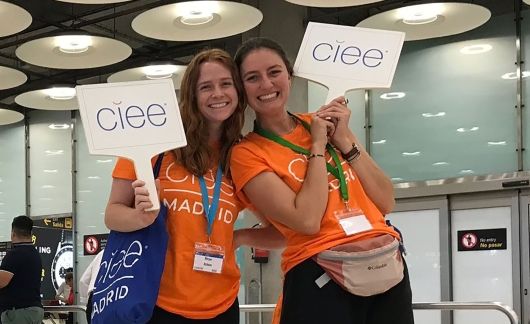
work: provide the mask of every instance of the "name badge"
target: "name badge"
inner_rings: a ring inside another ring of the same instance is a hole
[[[195,243],[195,255],[194,259],[193,270],[219,274],[222,272],[222,268],[224,259],[224,248],[220,246],[206,243]]]
[[[335,211],[335,216],[338,220],[344,231],[348,235],[352,235],[363,232],[371,230],[373,228],[371,224],[366,217],[363,212],[360,208],[351,208],[342,210]]]

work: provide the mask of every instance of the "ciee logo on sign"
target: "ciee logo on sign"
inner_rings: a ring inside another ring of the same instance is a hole
[[[103,312],[106,306],[116,301],[126,298],[129,291],[127,284],[129,280],[134,280],[132,273],[133,266],[140,260],[143,251],[143,247],[140,241],[134,240],[126,250],[118,250],[112,251],[110,260],[102,260],[97,280],[95,286],[98,288],[102,286],[107,288],[101,290],[97,289],[94,293],[93,310],[92,317],[97,314]],[[122,275],[118,277],[118,271],[123,267],[130,270],[121,271]],[[130,275],[124,275],[124,273],[130,273]]]
[[[376,48],[372,48],[365,50],[362,49],[358,46],[350,44],[345,44],[345,41],[336,40],[335,42],[320,42],[313,47],[312,56],[316,61],[323,62],[330,62],[348,65],[354,65],[360,62],[364,66],[370,68],[374,68],[379,66],[384,58],[383,51]]]
[[[136,129],[146,127],[160,127],[165,125],[167,120],[166,110],[164,108],[165,104],[152,103],[145,106],[135,105],[122,105],[122,101],[116,102],[113,101],[111,107],[104,107],[97,110],[96,115],[97,125],[103,130],[109,132],[116,130],[124,130],[130,128]]]

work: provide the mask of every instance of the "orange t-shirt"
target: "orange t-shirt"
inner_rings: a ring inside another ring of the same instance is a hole
[[[226,311],[236,299],[239,289],[240,274],[233,248],[233,231],[235,222],[243,206],[237,197],[231,180],[223,176],[217,215],[214,221],[210,243],[224,247],[225,255],[221,274],[216,274],[193,270],[193,266],[196,242],[207,242],[207,221],[203,211],[202,196],[198,177],[193,175],[176,162],[173,153],[166,153],[162,163],[159,175],[161,185],[160,200],[168,208],[167,223],[169,238],[164,270],[162,276],[157,305],[166,311],[193,319],[205,319],[212,318]],[[113,178],[136,180],[133,162],[120,158],[113,172]],[[204,177],[209,193],[209,202],[211,203],[215,181],[216,169],[212,169]]]
[[[338,245],[387,233],[397,237],[398,235],[392,228],[386,225],[384,217],[364,191],[362,186],[354,171],[347,162],[340,157],[348,188],[350,207],[360,208],[373,227],[371,230],[348,236],[334,215],[334,212],[345,208],[340,192],[339,180],[328,172],[329,189],[329,197],[325,213],[322,219],[319,233],[312,235],[300,234],[265,214],[268,219],[285,237],[287,241],[287,246],[282,255],[282,270],[284,274],[298,264],[322,251]],[[248,181],[262,172],[275,172],[295,193],[300,190],[304,181],[308,164],[307,157],[255,133],[249,133],[240,143],[234,146],[231,158],[231,172],[238,196],[247,204],[252,204],[242,190]],[[309,150],[311,143],[310,133],[299,123],[292,132],[281,137],[290,142]],[[310,123],[311,117],[308,113],[299,116]],[[335,164],[327,151],[326,160],[333,165]]]

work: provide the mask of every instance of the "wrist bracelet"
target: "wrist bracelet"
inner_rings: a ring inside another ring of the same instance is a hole
[[[308,161],[313,158],[316,157],[320,157],[324,158],[325,157],[324,154],[316,154],[312,153],[314,154],[310,154],[307,159]]]
[[[360,151],[356,151],[358,152],[350,158],[346,160],[347,162],[351,164],[353,162],[359,159],[361,155],[361,152]]]
[[[355,143],[352,143],[352,149],[346,153],[341,153],[344,160],[348,161],[348,162],[352,159],[354,159],[358,157],[359,154],[360,156],[360,151],[358,147]]]

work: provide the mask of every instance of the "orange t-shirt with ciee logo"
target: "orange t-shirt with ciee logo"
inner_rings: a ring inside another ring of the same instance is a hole
[[[268,216],[264,215],[285,237],[287,241],[287,246],[282,255],[282,270],[285,274],[296,265],[320,252],[335,246],[384,234],[390,234],[397,238],[398,234],[390,227],[386,225],[384,217],[364,191],[362,186],[354,171],[347,162],[340,157],[340,152],[337,152],[339,156],[346,180],[349,194],[349,206],[353,208],[360,208],[372,226],[371,230],[348,236],[333,213],[337,211],[344,210],[345,206],[340,193],[339,180],[328,172],[329,192],[329,197],[325,213],[322,219],[319,233],[312,235],[305,235],[297,232]],[[234,146],[231,157],[231,172],[238,196],[247,204],[251,204],[242,189],[252,178],[263,172],[274,172],[295,192],[299,192],[303,184],[308,166],[308,160],[306,156],[295,152],[291,149],[259,135],[255,133],[249,133],[242,141]],[[311,135],[300,122],[291,133],[282,136],[285,140],[309,150],[311,146]],[[298,116],[310,124],[312,115],[302,114]],[[327,151],[325,159],[334,166],[333,160]]]
[[[225,252],[221,275],[217,274],[193,270],[193,266],[196,242],[207,243],[207,222],[203,207],[199,178],[188,171],[176,161],[173,153],[166,152],[159,171],[160,186],[160,200],[168,208],[167,225],[169,240],[157,303],[159,307],[169,312],[193,319],[207,319],[212,318],[226,311],[234,302],[238,294],[240,282],[240,273],[233,248],[233,235],[234,225],[239,213],[244,207],[237,197],[231,180],[223,176],[217,214],[213,224],[211,239],[211,244],[222,246]],[[112,174],[113,178],[136,180],[133,162],[125,159],[119,159]],[[209,203],[211,203],[215,184],[216,168],[208,171],[204,176],[209,195]]]

